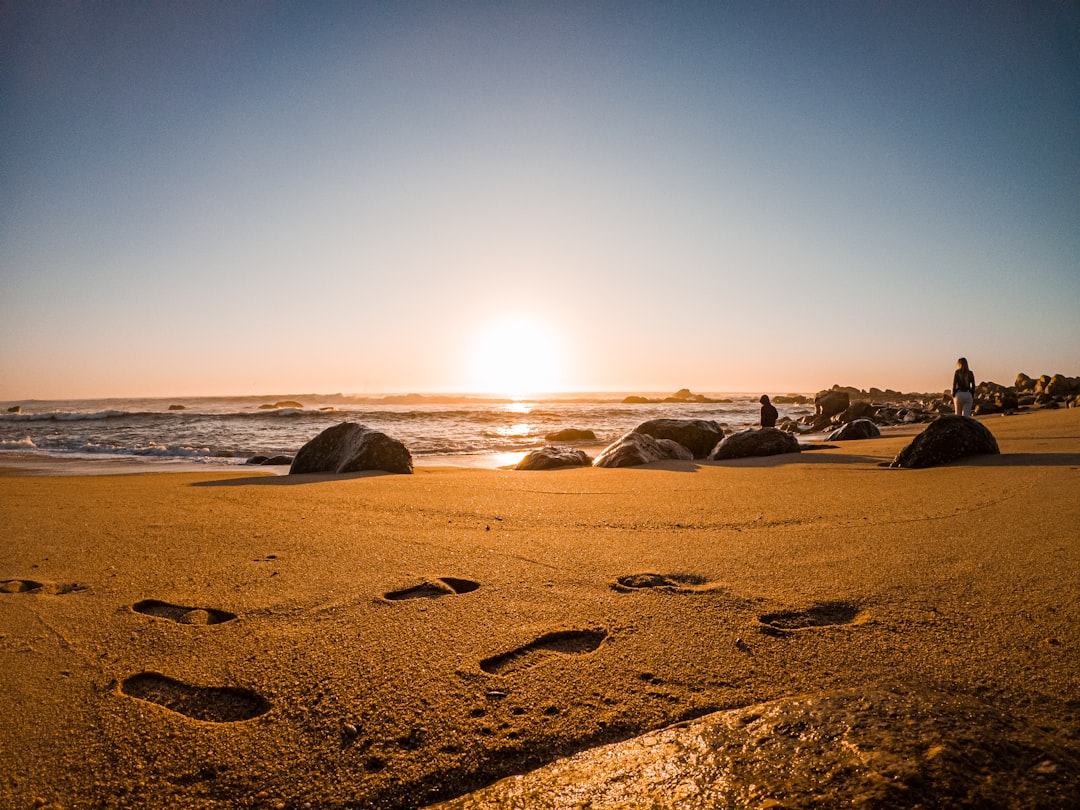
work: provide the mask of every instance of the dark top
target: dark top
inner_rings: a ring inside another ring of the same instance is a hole
[[[761,408],[760,415],[760,422],[762,427],[774,427],[778,416],[777,409],[770,403],[764,403]]]
[[[961,369],[957,369],[954,374],[952,392],[954,396],[961,391],[973,392],[975,387],[975,378],[973,373],[970,369],[965,372]]]

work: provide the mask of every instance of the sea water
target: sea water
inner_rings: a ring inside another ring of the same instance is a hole
[[[323,430],[344,421],[362,424],[404,442],[417,463],[435,462],[493,467],[546,443],[546,435],[568,427],[594,431],[597,444],[607,444],[647,420],[662,418],[715,419],[728,432],[749,427],[758,422],[758,394],[710,394],[714,402],[655,402],[628,405],[620,393],[529,400],[497,400],[478,397],[353,397],[345,395],[293,395],[266,397],[28,401],[0,403],[0,463],[6,452],[30,457],[104,460],[120,458],[164,465],[181,461],[220,465],[241,465],[253,456],[292,455]],[[805,407],[781,407],[781,413],[795,417],[807,411]]]

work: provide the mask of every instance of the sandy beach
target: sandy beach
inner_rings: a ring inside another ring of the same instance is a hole
[[[413,475],[278,476],[257,471],[45,476],[0,470],[0,807],[419,807],[450,799],[602,744],[631,738],[689,719],[793,696],[903,686],[960,696],[1040,727],[1075,753],[1080,740],[1080,408],[984,418],[1003,452],[925,471],[882,468],[922,428],[915,426],[802,454],[724,462],[670,462],[631,469],[574,469],[540,472],[420,466]]]

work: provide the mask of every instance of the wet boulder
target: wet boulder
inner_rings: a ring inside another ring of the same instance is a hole
[[[293,460],[289,474],[317,473],[348,473],[369,470],[379,470],[395,473],[412,473],[413,469],[411,453],[403,443],[384,434],[356,423],[342,422],[325,430],[303,446]]]
[[[529,452],[515,467],[516,470],[543,470],[574,466],[588,466],[592,464],[592,458],[583,451],[569,447],[557,446],[546,446]]]
[[[978,420],[948,414],[939,418],[933,422],[909,444],[901,450],[890,465],[895,468],[925,468],[941,465],[968,456],[1001,454],[996,441],[991,432]]]
[[[705,458],[724,436],[724,431],[717,422],[710,420],[682,419],[656,419],[645,422],[634,429],[635,433],[648,435],[656,439],[667,439],[675,441],[691,452],[693,458]]]
[[[880,437],[881,434],[878,428],[871,420],[863,418],[849,422],[830,434],[825,441],[836,441],[866,439]]]
[[[801,448],[795,436],[777,428],[746,429],[725,437],[708,456],[708,460],[723,460],[774,455],[800,452]]]
[[[595,460],[593,466],[610,468],[634,466],[660,461],[677,459],[682,460],[692,460],[691,452],[680,444],[670,439],[656,439],[646,434],[631,432],[624,435],[603,450]]]
[[[545,438],[549,441],[561,442],[578,441],[596,441],[596,436],[593,430],[586,429],[567,428],[547,434]]]

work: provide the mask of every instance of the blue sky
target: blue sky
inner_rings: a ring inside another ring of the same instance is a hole
[[[0,6],[0,399],[243,393],[580,390],[811,391],[834,383],[922,390],[945,388],[958,355],[967,355],[978,377],[1009,383],[1017,372],[1080,374],[1080,11],[1075,3],[140,3],[12,3]]]

